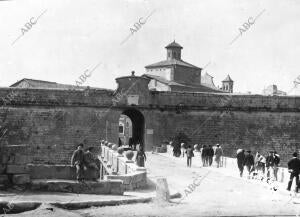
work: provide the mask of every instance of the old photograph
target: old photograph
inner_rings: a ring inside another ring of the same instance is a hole
[[[293,0],[12,0],[0,0],[0,217],[138,217],[289,216],[300,216],[300,71],[297,64],[300,57],[300,1]]]

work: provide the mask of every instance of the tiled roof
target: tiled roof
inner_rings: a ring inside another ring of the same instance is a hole
[[[148,78],[153,79],[154,79],[164,84],[171,86],[179,86],[189,88],[193,90],[193,92],[225,92],[221,90],[220,89],[211,87],[206,85],[188,85],[183,83],[173,82],[175,81],[170,81],[160,76],[158,76],[147,74],[142,75]]]
[[[86,86],[81,86],[65,84],[60,84],[60,83],[45,81],[41,80],[29,79],[25,78],[11,85],[10,86],[10,87],[29,88],[43,88],[48,89],[46,88],[53,89],[84,89],[88,87]],[[101,88],[95,88],[91,87],[89,88],[98,89],[103,89]]]
[[[222,81],[225,82],[223,81],[228,82],[233,82],[233,81],[228,74],[227,77]]]
[[[214,77],[210,75],[206,72],[202,77],[201,75],[201,84],[205,86],[213,88],[217,88],[214,83],[213,78]]]
[[[170,81],[160,76],[152,75],[148,74],[144,74],[143,76],[151,79],[154,79],[164,84],[168,85],[172,85],[185,86],[185,85],[172,81]]]
[[[181,48],[182,50],[183,47],[177,43],[175,41],[174,39],[174,41],[165,47],[166,48],[170,48],[174,47]]]
[[[198,67],[186,62],[182,60],[172,59],[169,60],[166,60],[162,61],[152,64],[145,66],[145,68],[149,68],[164,67],[169,66],[178,65],[182,66],[187,67],[198,69],[202,69]]]

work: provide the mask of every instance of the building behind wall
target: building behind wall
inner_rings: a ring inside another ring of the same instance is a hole
[[[233,93],[233,81],[228,74],[227,76],[222,82],[222,87],[221,89],[226,92]]]
[[[187,62],[183,60],[181,52],[183,47],[174,41],[166,46],[167,54],[166,60],[161,61],[156,63],[145,66],[146,72],[144,76],[150,79],[149,89],[160,91],[173,91],[196,92],[216,92],[214,93],[231,92],[232,94],[233,88],[233,80],[229,85],[230,89],[226,90],[226,89],[216,87],[213,81],[213,77],[206,72],[202,77],[202,68],[198,67]]]
[[[268,87],[263,90],[263,95],[276,96],[283,96],[287,95],[287,93],[278,89],[277,86],[277,85],[272,84],[274,85],[269,85]]]

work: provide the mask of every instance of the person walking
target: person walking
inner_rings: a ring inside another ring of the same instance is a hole
[[[273,151],[270,151],[266,159],[267,176],[268,180],[269,179],[272,173],[273,174],[274,174],[273,170],[274,164],[274,155]]]
[[[182,156],[184,159],[184,155],[186,152],[186,144],[185,143],[181,143],[181,150]]]
[[[265,174],[266,158],[262,155],[258,153],[257,168],[258,172],[262,173],[263,176]]]
[[[76,175],[78,182],[83,182],[84,180],[84,158],[83,145],[84,144],[80,143],[77,148],[73,153],[71,160],[71,166],[74,167],[75,165],[76,169]]]
[[[120,137],[119,136],[118,143],[118,147],[121,147],[122,145],[122,141]]]
[[[206,161],[207,154],[207,150],[206,145],[203,145],[201,151],[202,166],[204,167],[207,166]]]
[[[245,154],[243,149],[238,149],[237,152],[237,164],[239,169],[240,175],[241,178],[243,176],[243,172],[245,163]]]
[[[248,177],[249,179],[252,171],[253,173],[254,167],[254,159],[253,155],[252,155],[250,150],[248,150],[246,155],[245,156],[245,165],[248,171]]]
[[[133,147],[133,139],[134,138],[130,137],[128,143],[128,144],[131,150]]]
[[[215,150],[215,154],[214,152],[215,156],[215,159],[217,166],[218,169],[220,167],[221,157],[223,155],[223,151],[219,144],[217,144],[217,146]]]
[[[299,184],[299,180],[300,164],[300,160],[298,158],[298,153],[296,152],[293,153],[293,157],[288,163],[288,169],[290,173],[290,181],[289,179],[287,190],[290,191],[291,189],[292,184],[294,177],[296,180],[296,187],[295,191],[298,192]]]
[[[137,144],[139,144],[139,141],[137,140],[132,140],[134,141],[133,144],[133,150],[136,151],[137,149]]]
[[[190,146],[189,145],[186,151],[187,161],[187,167],[191,167],[192,161],[192,157],[194,157],[193,148]]]
[[[209,166],[211,166],[213,161],[214,151],[211,145],[209,145],[208,150],[208,162]]]
[[[280,158],[279,154],[275,151],[274,152],[274,164],[273,168],[274,178],[276,182],[278,180],[278,176],[276,175],[278,175],[278,171],[279,167],[278,169],[280,162]]]
[[[146,155],[143,149],[143,146],[139,146],[139,150],[137,151],[136,158],[136,162],[139,167],[143,167],[145,166],[146,156]]]
[[[180,144],[176,143],[173,143],[173,155],[176,157],[180,157],[181,155],[181,151]]]

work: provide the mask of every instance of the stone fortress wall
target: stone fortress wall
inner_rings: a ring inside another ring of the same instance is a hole
[[[236,148],[243,148],[265,152],[274,149],[282,156],[283,162],[287,161],[292,152],[300,149],[300,97],[282,96],[238,95],[202,93],[166,92],[150,91],[141,84],[129,89],[121,94],[118,100],[113,100],[115,95],[113,91],[89,89],[84,90],[5,88],[0,89],[1,106],[0,111],[0,134],[1,164],[7,164],[11,161],[20,163],[47,164],[69,164],[71,155],[78,143],[83,142],[87,148],[91,146],[99,148],[99,140],[104,138],[115,143],[118,143],[118,120],[123,111],[127,109],[135,109],[140,111],[145,119],[145,129],[152,129],[155,146],[165,140],[169,140],[180,130],[185,132],[191,139],[192,143],[205,144],[222,144],[226,156],[234,156]],[[126,99],[128,94],[138,94],[140,98],[138,105],[128,105]],[[151,150],[153,146],[146,143],[146,150]],[[127,84],[119,87],[127,86],[131,83],[127,80]],[[11,95],[10,100],[2,100]]]

